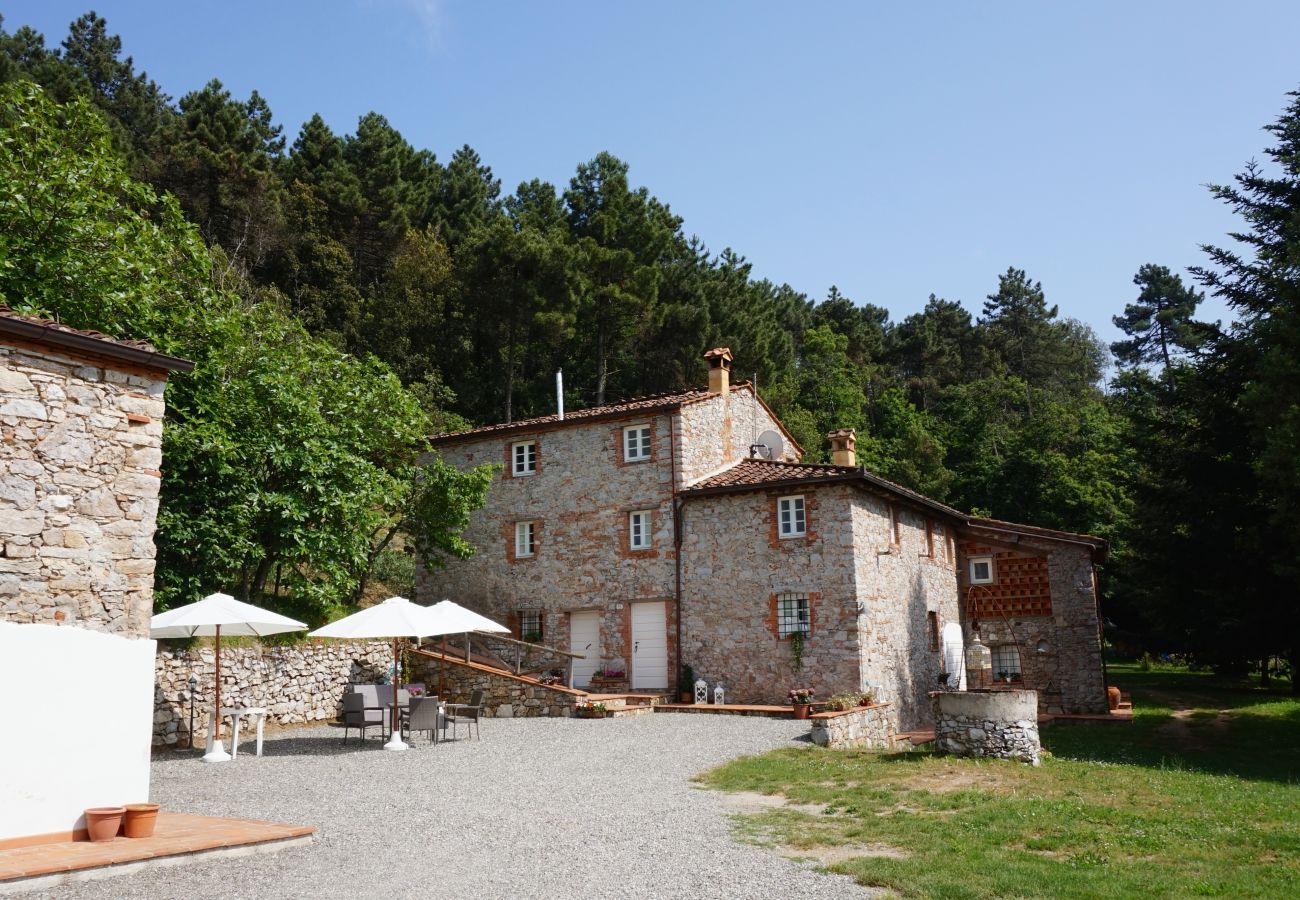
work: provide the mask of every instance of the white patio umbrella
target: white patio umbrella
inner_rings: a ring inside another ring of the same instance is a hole
[[[221,634],[240,636],[261,636],[306,629],[306,624],[268,610],[237,600],[230,595],[218,592],[194,603],[155,615],[151,618],[150,634],[151,638],[183,638],[201,636],[215,636],[215,683],[214,696],[215,724],[209,736],[209,745],[203,759],[207,762],[229,761],[230,757],[224,750],[224,743],[220,738]]]
[[[445,599],[428,608],[435,620],[436,631],[432,631],[427,636],[455,634],[467,634],[471,632],[510,633],[510,629],[498,623],[449,600]],[[442,675],[445,660],[439,663],[439,693],[442,694]],[[444,641],[443,655],[446,656],[446,646]],[[468,659],[468,644],[466,652]]]
[[[405,750],[409,747],[401,738],[396,702],[396,690],[399,684],[398,673],[399,656],[398,641],[403,638],[417,638],[441,633],[432,619],[430,608],[416,604],[405,598],[395,596],[309,633],[313,637],[350,638],[391,638],[393,642],[394,664],[394,703],[392,711],[392,735],[384,749],[398,751]]]

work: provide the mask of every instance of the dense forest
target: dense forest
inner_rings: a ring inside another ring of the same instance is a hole
[[[216,80],[176,101],[136,66],[103,20],[91,12],[75,21],[58,47],[30,29],[0,30],[0,294],[9,305],[87,327],[148,338],[201,364],[169,390],[168,484],[160,516],[160,594],[165,604],[217,581],[315,613],[355,601],[376,567],[390,566],[401,534],[418,553],[466,553],[457,526],[481,498],[489,475],[414,466],[426,431],[552,412],[552,372],[562,367],[571,408],[702,384],[704,349],[726,344],[813,459],[826,458],[825,432],[855,426],[864,463],[880,474],[965,510],[1110,538],[1114,550],[1102,583],[1115,638],[1236,669],[1300,655],[1300,466],[1296,449],[1300,428],[1300,99],[1270,129],[1276,146],[1215,194],[1239,214],[1243,230],[1184,277],[1154,262],[1115,288],[1116,324],[1127,338],[1109,347],[1050,302],[1047,289],[1022,268],[992,273],[980,315],[932,293],[923,311],[894,322],[885,308],[853,301],[831,286],[822,299],[755,277],[741,253],[708,248],[655,194],[629,180],[629,163],[604,153],[578,165],[566,186],[533,179],[506,193],[488,164],[467,144],[445,159],[411,145],[376,111],[362,116],[351,133],[337,134],[316,115],[290,141],[263,96],[235,97]],[[1204,290],[1226,299],[1237,319],[1230,327],[1196,319]]]

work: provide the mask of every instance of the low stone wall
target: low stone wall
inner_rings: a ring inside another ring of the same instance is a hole
[[[830,711],[813,714],[811,718],[811,741],[819,746],[836,749],[849,748],[885,748],[889,746],[893,731],[887,710],[890,704],[875,704],[842,711]]]
[[[287,724],[336,719],[340,712],[342,692],[349,682],[375,682],[388,673],[392,662],[392,648],[388,642],[327,642],[276,646],[222,647],[222,706],[266,706],[269,722]],[[194,674],[199,680],[194,705],[194,743],[199,746],[206,741],[208,717],[212,702],[215,657],[212,649],[176,650],[160,645],[155,661],[155,695],[152,745],[157,747],[189,744],[189,677]]]
[[[467,702],[474,690],[484,690],[484,715],[488,717],[566,717],[572,715],[573,709],[581,694],[566,689],[543,686],[446,662],[443,669],[440,696],[453,703]],[[424,681],[429,694],[440,693],[439,661],[427,658],[412,665],[415,679]]]
[[[1030,690],[1016,691],[991,691],[939,692],[934,693],[937,750],[959,756],[989,757],[1020,760],[1036,766],[1040,764],[1040,744],[1037,720],[1037,692]]]

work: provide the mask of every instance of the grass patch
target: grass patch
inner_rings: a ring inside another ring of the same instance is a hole
[[[1048,754],[1039,769],[1012,762],[960,760],[926,754],[790,749],[735,761],[700,778],[713,788],[784,796],[789,802],[824,806],[822,815],[779,806],[737,816],[737,834],[743,839],[827,861],[826,868],[909,897],[1300,897],[1300,699],[1205,675],[1112,668],[1112,680],[1133,691],[1136,715],[1133,724],[1060,724],[1043,729]],[[852,856],[854,847],[898,849],[898,854]]]

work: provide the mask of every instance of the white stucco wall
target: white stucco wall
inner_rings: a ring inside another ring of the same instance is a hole
[[[85,827],[84,808],[148,801],[155,641],[128,638],[77,627],[0,622],[0,685],[4,685],[4,735],[0,748],[0,840],[22,836],[68,832]]]

